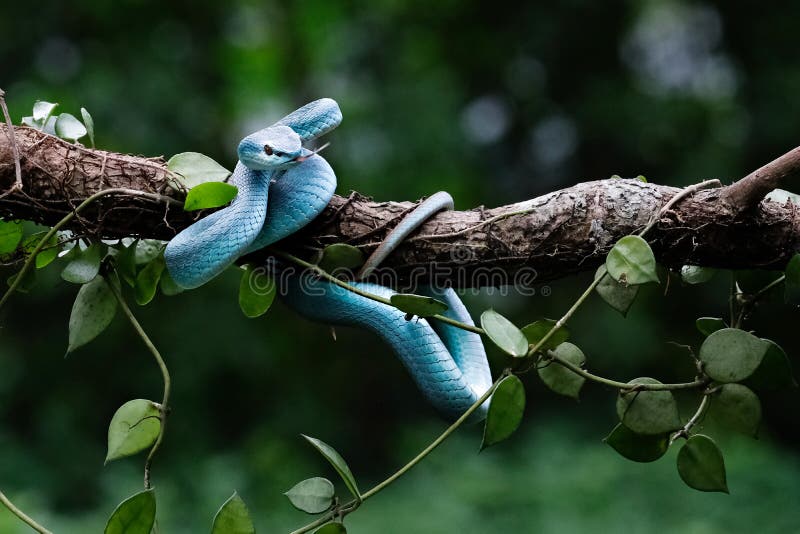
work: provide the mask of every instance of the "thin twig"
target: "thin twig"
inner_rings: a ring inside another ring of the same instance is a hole
[[[0,491],[0,502],[10,511],[21,520],[37,532],[41,534],[52,534],[52,532],[39,524],[12,503],[2,491]]]
[[[730,286],[728,302],[729,306],[729,323],[731,327],[735,327],[736,317],[735,311],[736,297],[738,292],[736,278],[736,273],[731,270],[730,277]]]
[[[593,281],[576,301],[568,310],[536,344],[529,348],[528,357],[532,356],[538,352],[541,348],[555,333],[559,329],[565,325],[577,310],[592,293],[599,283],[603,280],[605,276],[609,276],[607,272],[602,276],[600,276]]]
[[[16,181],[9,190],[1,194],[0,195],[0,199],[16,191],[21,191],[23,187],[19,150],[16,141],[16,137],[13,125],[5,100],[5,94],[4,90],[0,89],[0,107],[2,110],[7,127],[6,133],[11,145],[14,158]]]
[[[681,437],[688,437],[690,430],[696,425],[703,416],[708,408],[710,401],[710,396],[716,390],[715,388],[710,390],[706,390],[703,394],[702,400],[696,412],[682,428],[674,433],[671,437],[669,443],[671,445],[678,439]]]
[[[740,328],[749,312],[762,297],[772,289],[785,281],[786,276],[785,274],[780,276],[760,289],[755,293],[751,295],[746,294],[742,295],[742,300],[737,318],[735,322],[733,322],[731,326],[735,328]]]
[[[171,377],[165,362],[160,353],[133,314],[117,287],[111,280],[107,280],[109,286],[124,313],[136,332],[139,336],[156,361],[162,374],[164,385],[162,402],[159,407],[160,430],[155,442],[148,455],[145,463],[144,472],[144,485],[145,489],[151,489],[151,467],[153,459],[163,440],[165,429],[167,415],[169,411],[169,400],[171,389]]]
[[[709,383],[709,378],[699,378],[691,382],[682,383],[660,384],[632,384],[609,379],[590,373],[578,365],[573,363],[558,356],[552,351],[548,351],[547,358],[559,364],[573,372],[587,379],[595,382],[622,390],[653,391],[676,390],[693,389],[705,386]]]
[[[653,216],[645,227],[639,234],[640,237],[644,237],[657,223],[661,218],[665,214],[676,204],[681,200],[690,195],[700,190],[708,188],[712,186],[721,187],[721,182],[717,179],[712,179],[688,186],[670,198],[670,199],[658,212],[655,216]]]

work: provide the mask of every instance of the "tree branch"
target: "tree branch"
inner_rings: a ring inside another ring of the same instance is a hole
[[[376,275],[387,285],[410,282],[448,281],[459,287],[511,284],[528,285],[595,268],[618,238],[640,231],[680,189],[634,180],[612,179],[583,183],[527,201],[499,208],[443,212],[430,220],[385,261]],[[758,201],[781,181],[799,171],[800,147],[728,187],[701,191],[679,202],[658,219],[648,237],[660,262],[671,267],[691,264],[723,268],[782,269],[794,253],[800,251],[800,213],[796,204]],[[163,158],[144,158],[85,148],[26,127],[14,128],[24,176],[22,191],[10,191],[15,182],[13,149],[4,125],[0,125],[0,217],[36,220],[50,226],[94,193],[109,188],[125,188],[181,200],[185,193],[172,183]],[[355,192],[348,197],[335,196],[323,213],[309,226],[280,243],[279,248],[308,259],[329,243],[346,242],[370,252],[414,205],[410,202],[375,202]],[[134,236],[167,240],[205,213],[186,213],[165,202],[138,196],[116,195],[102,198],[71,221],[69,228],[79,233],[104,238]],[[267,257],[261,251],[255,259]]]
[[[726,188],[722,198],[737,212],[742,212],[757,205],[766,195],[788,179],[795,176],[800,175],[800,147],[797,147],[769,163],[763,166],[737,182]]]

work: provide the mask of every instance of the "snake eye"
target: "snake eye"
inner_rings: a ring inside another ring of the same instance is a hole
[[[269,145],[265,145],[264,148],[264,152],[268,155],[273,155],[273,150]]]

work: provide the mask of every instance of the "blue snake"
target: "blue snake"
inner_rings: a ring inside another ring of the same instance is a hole
[[[239,190],[230,205],[203,218],[176,235],[165,248],[165,259],[170,276],[183,288],[195,288],[212,279],[244,255],[272,244],[302,228],[322,212],[334,194],[337,179],[329,164],[320,156],[301,145],[327,133],[340,124],[342,115],[337,103],[330,99],[321,99],[303,106],[272,125],[245,137],[238,146],[238,162],[230,180]],[[438,321],[419,318],[407,319],[405,313],[393,307],[359,295],[307,272],[285,276],[286,288],[283,300],[301,315],[328,324],[360,327],[375,333],[392,347],[428,401],[444,416],[451,419],[459,417],[491,387],[492,379],[480,335]],[[411,232],[433,214],[443,209],[452,209],[452,197],[441,191],[430,197],[402,220],[364,264],[357,276],[359,280],[365,277]],[[475,324],[453,288],[439,289],[424,287],[421,292],[447,303],[448,309],[443,315],[471,325]],[[394,294],[393,289],[357,280],[351,286],[388,299]],[[472,421],[485,418],[488,401],[472,414]]]

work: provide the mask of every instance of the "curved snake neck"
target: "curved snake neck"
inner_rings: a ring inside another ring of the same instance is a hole
[[[238,146],[239,161],[230,180],[238,189],[237,196],[229,206],[198,221],[181,232],[168,243],[165,253],[167,268],[177,284],[185,288],[198,287],[218,275],[243,255],[269,245],[297,231],[319,215],[333,196],[337,181],[333,170],[322,157],[302,147],[302,143],[321,136],[338,126],[342,118],[338,105],[332,99],[322,99],[307,104],[269,127],[245,137]],[[379,335],[392,347],[426,398],[445,416],[456,419],[491,386],[491,375],[480,336],[458,328],[417,318],[408,321],[401,310],[363,297],[305,272],[283,277],[289,283],[283,300],[302,315],[325,323],[362,327]],[[444,191],[430,197],[402,220],[364,264],[356,277],[362,280],[411,233],[436,212],[453,207],[452,197]],[[452,289],[421,288],[423,292],[448,304],[445,315],[462,322],[474,324],[462,302]],[[352,284],[371,293],[388,298],[395,292],[385,287],[359,281]],[[475,420],[485,417],[487,402],[471,416]]]

